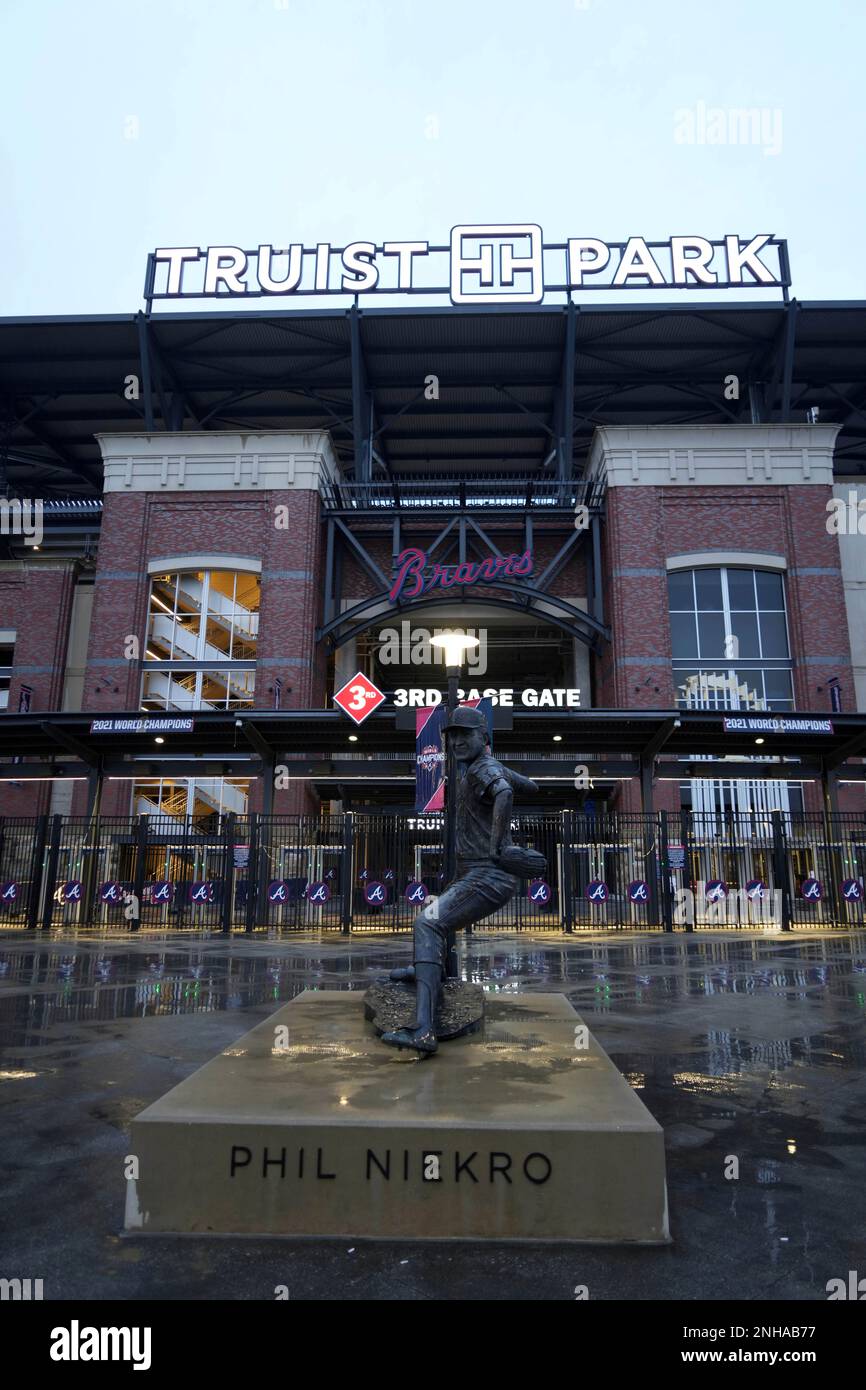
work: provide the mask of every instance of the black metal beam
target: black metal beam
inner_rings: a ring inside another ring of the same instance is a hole
[[[790,419],[793,369],[796,329],[799,305],[796,299],[791,299],[787,305],[786,316],[784,358],[782,373],[782,397],[780,405],[778,418],[780,423],[786,423]]]
[[[565,315],[565,331],[563,348],[560,399],[560,417],[558,447],[558,476],[562,481],[571,478],[573,471],[574,407],[574,378],[575,344],[577,309],[570,296]]]
[[[141,376],[141,390],[144,406],[145,428],[148,433],[154,432],[154,421],[150,353],[150,346],[147,330],[147,321],[144,313],[139,313],[136,317],[139,353],[139,361]]]
[[[368,575],[387,592],[390,587],[388,580],[376,562],[366,549],[359,538],[353,534],[339,517],[335,517],[335,523],[341,535]]]
[[[57,725],[46,721],[40,721],[41,731],[54,742],[89,766],[97,766],[99,762],[99,754],[70,733],[57,727]]]
[[[367,397],[367,378],[363,352],[360,323],[360,311],[356,302],[348,312],[350,328],[353,431],[355,458],[355,477],[357,481],[370,481],[372,477],[372,444],[369,427],[369,407]]]
[[[650,762],[655,758],[662,747],[666,744],[674,730],[682,726],[679,717],[672,717],[665,722],[654,734],[652,738],[648,741],[642,753],[642,757]]]
[[[826,756],[826,766],[831,769],[838,767],[848,759],[866,750],[866,731],[855,735],[839,749]]]
[[[242,732],[254,751],[258,753],[264,764],[268,764],[273,761],[275,754],[275,749],[267,740],[253,721],[249,719],[242,719]]]

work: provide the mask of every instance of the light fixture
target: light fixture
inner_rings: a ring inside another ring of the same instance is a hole
[[[163,744],[165,740],[160,736],[156,736],[154,741],[158,744]]]
[[[479,639],[465,634],[444,632],[430,638],[431,645],[443,649],[446,667],[459,667],[468,652],[479,646]]]
[[[358,742],[358,736],[351,733],[348,737],[348,741],[353,742]]]
[[[553,737],[553,741],[556,742],[561,742],[562,740],[562,736],[560,735],[554,735]]]
[[[765,740],[761,737],[755,738],[755,742],[758,746],[759,745],[763,744]]]

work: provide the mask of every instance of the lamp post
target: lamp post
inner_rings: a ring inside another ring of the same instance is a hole
[[[479,639],[460,633],[445,633],[431,637],[431,644],[444,652],[448,685],[447,708],[449,715],[458,707],[458,683],[465,654],[479,645]],[[445,880],[446,886],[454,878],[456,870],[456,761],[451,751],[450,740],[445,740],[446,763],[445,768],[446,791],[445,798]]]

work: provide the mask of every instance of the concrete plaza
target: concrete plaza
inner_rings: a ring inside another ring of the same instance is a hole
[[[271,1299],[282,1285],[292,1299],[572,1299],[582,1285],[591,1299],[825,1299],[827,1281],[866,1267],[866,932],[764,932],[475,936],[461,946],[463,971],[496,991],[563,991],[665,1131],[673,1245],[640,1249],[527,1245],[121,1236],[129,1123],[136,1114],[305,988],[358,990],[410,955],[409,938],[224,938],[217,936],[4,934],[0,939],[0,1169],[4,1198],[0,1214],[0,1278],[43,1279],[45,1299]]]

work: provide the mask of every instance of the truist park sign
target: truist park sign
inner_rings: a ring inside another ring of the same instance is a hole
[[[463,224],[453,228],[448,245],[432,245],[424,240],[375,242],[360,240],[340,248],[329,243],[262,244],[251,250],[229,245],[164,247],[149,254],[144,290],[148,307],[156,300],[422,293],[448,295],[453,304],[540,303],[548,292],[635,289],[788,289],[791,282],[786,241],[764,232],[744,237],[732,233],[714,241],[697,235],[673,236],[660,242],[634,236],[621,243],[588,236],[547,243],[538,224]]]

